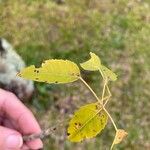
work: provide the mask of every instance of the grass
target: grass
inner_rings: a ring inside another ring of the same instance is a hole
[[[118,74],[118,81],[111,84],[111,89],[113,94],[113,98],[108,107],[112,115],[116,121],[119,127],[127,130],[129,134],[127,138],[115,148],[119,150],[146,150],[150,149],[150,129],[149,113],[150,83],[150,48],[149,44],[150,40],[149,34],[150,30],[149,0],[138,1],[134,0],[116,0],[112,1],[108,0],[104,1],[100,0],[80,0],[72,1],[66,0],[65,4],[59,5],[53,0],[45,0],[41,1],[29,0],[4,0],[0,0],[0,36],[7,39],[13,44],[17,51],[23,58],[28,65],[34,64],[39,65],[43,60],[51,58],[58,58],[69,59],[77,63],[82,62],[87,59],[90,51],[93,51],[101,57],[102,61]],[[78,107],[92,99],[87,90],[78,82],[73,84],[58,86],[39,83],[35,83],[36,89],[36,93],[29,107],[33,110],[42,127],[57,123],[58,117],[65,121],[74,109]],[[81,143],[75,144],[63,139],[60,135],[64,135],[64,131],[66,127],[66,123],[64,123],[64,128],[45,142],[45,150],[52,149],[81,149],[85,150],[98,149],[104,150],[109,149],[111,143],[114,135],[114,131],[110,123],[100,136],[94,139],[85,141]],[[83,72],[85,78],[100,95],[101,91],[96,88],[100,85],[97,81],[99,81],[97,73],[91,73]],[[81,95],[78,94],[80,91]]]

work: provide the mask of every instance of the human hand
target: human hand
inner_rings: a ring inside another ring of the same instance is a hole
[[[43,146],[42,141],[39,139],[34,140],[30,142],[24,143],[23,142],[22,136],[25,135],[36,133],[40,133],[42,131],[41,130],[35,118],[28,108],[26,108],[15,95],[9,92],[0,89],[0,150],[34,150],[41,149]]]

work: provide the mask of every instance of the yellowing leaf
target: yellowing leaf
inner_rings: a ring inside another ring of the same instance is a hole
[[[129,133],[126,132],[122,129],[118,129],[116,132],[116,134],[112,145],[111,148],[112,149],[115,144],[119,144],[127,135]]]
[[[107,115],[101,108],[102,107],[98,104],[100,103],[92,103],[90,104],[86,104],[88,105],[83,106],[76,112],[75,113],[73,117],[69,123],[68,132],[67,131],[68,137],[68,139],[72,142],[79,142],[86,138],[90,138],[94,137],[99,133],[100,133],[103,128],[104,130],[104,128],[107,123],[108,116]]]
[[[33,65],[23,69],[23,70],[18,73],[18,76],[31,80],[42,82],[51,83],[67,83],[72,82],[78,80],[80,75],[80,71],[77,65],[74,63],[68,60],[65,60],[53,59],[51,60],[47,60],[44,62],[43,62],[41,67],[39,68],[35,68],[35,66]]]
[[[95,71],[99,70],[100,65],[101,67],[101,62],[99,57],[95,54],[91,52],[90,53],[91,58],[87,61],[83,63],[80,64],[83,69],[91,71]]]
[[[115,81],[117,79],[117,75],[109,69],[103,65],[102,66],[101,61],[99,57],[95,54],[91,52],[90,51],[91,58],[87,61],[85,62],[80,64],[81,66],[84,70],[95,71],[100,70],[102,73],[104,77],[104,79],[109,79],[107,80]]]
[[[106,67],[102,65],[101,65],[100,69],[103,74],[104,78],[109,80],[113,81],[117,80],[117,75],[116,74]]]

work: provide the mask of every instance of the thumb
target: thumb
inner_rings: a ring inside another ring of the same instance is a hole
[[[18,132],[14,130],[4,127],[0,126],[0,149],[4,150],[8,150],[17,149],[21,148],[23,144],[23,140],[21,134]]]

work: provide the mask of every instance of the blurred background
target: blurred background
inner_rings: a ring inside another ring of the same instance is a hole
[[[78,64],[88,59],[90,50],[95,53],[101,58],[103,63],[114,71],[118,76],[118,81],[110,83],[110,88],[112,92],[112,97],[107,107],[119,128],[124,128],[128,133],[128,137],[120,144],[113,149],[120,150],[150,150],[150,59],[150,0],[0,0],[0,36],[8,40],[14,47],[28,65],[34,64],[38,67],[43,60],[54,58],[70,59]],[[79,82],[75,82],[71,84],[59,85],[52,85],[44,83],[39,83],[35,82],[35,92],[32,99],[25,104],[32,110],[39,121],[43,129],[59,123],[60,119],[63,123],[58,128],[56,132],[52,134],[50,138],[46,139],[44,150],[70,150],[108,150],[112,142],[115,132],[110,120],[105,129],[96,138],[84,141],[80,143],[70,143],[65,137],[68,121],[75,110],[84,104],[95,101],[90,92]],[[92,87],[100,97],[102,90],[102,81],[97,72],[88,72],[82,71],[82,76]]]

